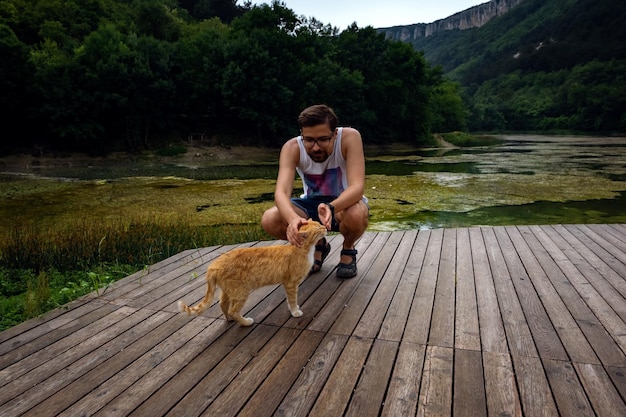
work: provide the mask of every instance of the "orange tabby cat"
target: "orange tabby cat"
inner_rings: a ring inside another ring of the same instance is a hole
[[[206,273],[207,289],[204,299],[197,305],[193,307],[189,307],[181,301],[178,302],[179,311],[188,313],[200,314],[212,303],[216,285],[221,288],[220,306],[227,320],[234,319],[243,326],[251,326],[255,320],[241,316],[241,310],[244,306],[248,296],[253,290],[267,285],[282,284],[285,290],[289,309],[293,317],[299,317],[303,314],[297,303],[297,296],[298,286],[308,274],[313,264],[315,247],[315,243],[327,234],[326,228],[318,222],[310,220],[301,227],[300,232],[304,239],[301,247],[290,245],[277,245],[262,247],[238,248],[225,253],[214,260],[209,266]]]

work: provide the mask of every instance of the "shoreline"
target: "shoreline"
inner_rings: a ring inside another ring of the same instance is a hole
[[[228,165],[255,164],[261,162],[274,162],[278,163],[280,148],[245,146],[220,146],[197,143],[181,142],[176,145],[186,148],[187,152],[172,156],[159,156],[156,150],[148,150],[135,154],[124,152],[113,152],[104,156],[90,156],[84,153],[53,151],[48,154],[37,156],[26,153],[0,156],[0,172],[27,172],[33,169],[67,167],[88,167],[109,164],[119,162],[133,162],[137,160],[184,164],[189,163],[200,163],[219,166]],[[433,149],[453,149],[458,147],[444,140],[442,136],[436,135],[437,147],[423,148],[403,143],[397,143],[385,145],[364,145],[365,154],[378,154],[387,150],[402,151]]]

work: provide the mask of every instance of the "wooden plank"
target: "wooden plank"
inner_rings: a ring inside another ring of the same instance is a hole
[[[68,417],[80,415],[87,409],[93,415],[121,395],[125,395],[127,391],[137,391],[139,387],[145,396],[149,392],[153,392],[162,386],[174,375],[190,362],[223,332],[223,322],[215,321],[201,317],[194,319],[193,324],[182,316],[177,316],[171,319],[177,321],[184,325],[179,332],[161,342],[155,350],[148,350],[130,364],[96,387],[92,387],[92,391],[58,415]],[[119,352],[119,360],[123,360],[124,352]],[[202,330],[198,333],[198,327]]]
[[[610,233],[603,233],[601,236],[598,232],[602,233],[602,230],[595,231],[597,227],[588,225],[576,225],[576,227],[587,235],[587,236],[620,262],[622,266],[618,267],[618,271],[622,271],[626,270],[626,243],[617,238],[613,237]]]
[[[371,339],[366,339],[350,337],[344,349],[321,392],[314,404],[308,417],[326,417],[330,414],[335,415],[343,415],[362,370],[363,366],[368,355],[373,342]]]
[[[179,299],[178,294],[181,288],[186,289],[186,283],[190,280],[197,278],[204,280],[207,264],[200,264],[196,265],[188,264],[172,272],[162,276],[160,280],[151,283],[150,288],[147,286],[143,286],[144,291],[140,294],[138,289],[130,292],[123,296],[125,304],[136,308],[163,309],[169,306],[176,305]],[[120,299],[116,299],[116,302],[121,303]],[[176,310],[171,312],[177,312],[177,308]]]
[[[89,314],[80,318],[80,322],[71,334],[67,335],[63,334],[59,340],[54,333],[49,335],[49,339],[44,342],[41,349],[24,357],[11,355],[6,360],[13,363],[0,371],[0,386],[4,386],[10,382],[11,388],[3,388],[0,392],[0,404],[4,403],[8,398],[13,398],[13,393],[18,392],[21,385],[29,386],[28,380],[34,379],[33,375],[25,376],[36,368],[56,359],[65,358],[62,354],[85,340],[89,341],[92,336],[103,331],[116,322],[133,314],[133,309],[115,306],[104,306],[97,310],[97,315]],[[88,324],[87,319],[96,320]]]
[[[598,273],[596,269],[582,256],[551,226],[541,226],[541,234],[533,227],[533,232],[547,249],[571,282],[584,299],[589,299],[588,304],[600,318],[607,314],[611,314],[607,307],[620,317],[622,321],[626,323],[626,303],[624,297]],[[611,333],[618,334],[619,332],[611,331]],[[551,242],[555,247],[550,246]],[[604,301],[603,304],[598,298]]]
[[[475,281],[480,328],[482,351],[508,354],[508,348],[505,331],[499,308],[498,300],[488,259],[483,234],[489,232],[489,227],[482,230],[478,228],[471,228],[469,229]]]
[[[605,370],[600,365],[575,363],[574,365],[596,414],[601,417],[622,416],[626,416],[626,405],[612,383]]]
[[[551,292],[556,291],[558,295],[550,298],[554,300],[549,307],[559,309],[551,315],[560,319],[562,323],[570,322],[562,327],[568,331],[561,331],[561,338],[569,353],[577,362],[594,363],[597,354],[603,362],[616,366],[621,366],[625,365],[622,352],[617,349],[614,342],[573,288],[561,271],[527,228],[519,227],[518,231],[535,254],[535,258],[545,272],[545,276],[553,285],[544,287]],[[585,342],[585,337],[579,334],[581,332],[586,335],[589,342],[593,344],[595,355]]]
[[[620,277],[622,281],[626,278],[626,268],[623,263],[612,254],[604,247],[600,245],[593,239],[587,235],[587,233],[575,225],[567,226],[567,231],[577,239],[585,246],[581,249],[582,253],[586,253],[589,257],[588,251],[592,253],[603,263],[607,265],[611,269],[613,273]],[[612,275],[603,269],[601,272],[604,276]],[[626,296],[626,290],[622,294]]]
[[[450,347],[454,347],[455,311],[455,305],[456,265],[456,229],[444,229],[444,233],[439,263],[431,323],[431,327],[428,344],[437,346]]]
[[[388,382],[396,355],[398,347],[398,342],[386,341],[378,339],[375,340],[356,387],[345,414],[346,417],[370,417],[378,416],[383,405],[383,401]]]
[[[574,234],[572,231],[577,232],[573,228],[556,225],[552,227],[579,253],[579,254],[622,296],[626,299],[626,280],[618,273],[603,259],[595,253],[590,250],[578,237],[587,238],[579,233]]]
[[[453,411],[452,415],[470,417],[487,417],[487,405],[481,352],[473,350],[456,349],[454,353],[454,375],[453,398]]]
[[[538,355],[530,330],[525,317],[524,312],[510,274],[503,254],[499,246],[494,229],[483,229],[483,236],[485,244],[490,249],[487,254],[491,268],[493,281],[497,295],[503,322],[507,337],[509,349],[513,355],[537,357]]]
[[[443,229],[436,229],[429,232],[429,238],[423,265],[418,282],[414,300],[409,314],[403,340],[413,344],[427,344],[430,328],[432,312],[434,301],[437,276],[442,243],[443,239]]]
[[[579,341],[574,348],[568,348],[568,352],[573,361],[588,363],[597,363],[598,356],[605,365],[626,367],[626,359],[622,351],[615,343],[617,341],[626,352],[626,325],[596,292],[587,291],[590,286],[582,285],[583,296],[576,291],[576,278],[581,276],[579,271],[568,262],[561,261],[558,266],[554,259],[555,257],[562,260],[564,256],[539,227],[534,229],[523,227],[519,228],[526,241],[536,254],[538,260],[558,293],[589,342]],[[613,330],[613,338],[603,326],[598,317],[603,317],[609,328]],[[540,252],[539,247],[548,249],[548,253]],[[595,305],[595,312],[590,308],[588,304]],[[541,243],[538,238],[542,238]]]
[[[107,300],[112,301],[122,297],[129,292],[145,284],[149,284],[160,277],[175,272],[180,268],[190,264],[195,265],[202,262],[207,257],[211,257],[216,255],[210,255],[216,251],[220,251],[222,247],[214,246],[216,247],[203,248],[199,250],[189,250],[165,259],[136,272],[121,280],[117,281],[110,286],[102,297]]]
[[[397,249],[389,263],[387,268],[380,279],[379,284],[352,334],[356,336],[374,338],[379,332],[383,321],[389,309],[392,300],[397,290],[403,271],[405,267],[415,240],[416,233],[406,233],[401,234],[402,240],[396,244]],[[369,274],[376,274],[376,270],[373,268],[369,270]],[[389,245],[395,244],[390,241]],[[358,293],[354,295],[358,298]]]
[[[329,332],[340,334],[348,335],[352,334],[359,321],[378,287],[381,279],[388,267],[400,241],[403,234],[397,233],[390,235],[388,240],[379,253],[376,259],[372,264],[369,270],[366,272],[358,286],[348,299],[341,313],[331,328]]]
[[[12,328],[0,334],[11,333],[12,337],[6,339],[0,346],[0,370],[42,349],[60,339],[75,332],[86,325],[101,318],[121,306],[113,306],[100,300],[94,300],[86,304],[73,304],[66,309],[56,309],[64,313],[28,320],[29,325],[25,328],[20,328],[19,332],[14,332]],[[0,376],[0,387],[3,380]]]
[[[593,409],[586,395],[583,387],[571,363],[545,359],[543,365],[555,399],[560,415],[565,416],[590,417],[595,416]]]
[[[458,349],[480,351],[480,333],[478,317],[478,309],[472,258],[471,257],[471,245],[469,235],[469,229],[460,227],[457,231],[456,255],[457,253],[456,266],[456,298],[455,331],[454,329],[455,339],[454,346]]]
[[[508,267],[529,327],[533,336],[538,353],[542,357],[560,360],[569,360],[562,344],[560,337],[574,341],[574,335],[577,330],[580,335],[580,331],[542,270],[534,255],[515,227],[495,228],[497,238]]]
[[[412,303],[415,297],[415,293],[425,254],[429,236],[428,231],[420,231],[417,236],[404,269],[401,274],[399,284],[385,316],[378,337],[385,340],[401,341],[403,335]]]
[[[383,248],[391,234],[387,233],[366,234],[358,241],[357,248],[360,257],[357,264],[359,269],[358,275],[352,279],[342,280],[338,289],[332,295],[323,308],[307,328],[308,330],[326,332],[332,327],[336,320],[341,314],[351,296],[358,287],[369,269],[374,262],[381,248]]]
[[[616,245],[619,245],[621,251],[626,253],[626,232],[619,225],[603,224],[599,224],[595,225],[590,225],[596,232],[608,238],[610,236],[611,240],[615,239]]]
[[[610,366],[605,368],[611,380],[614,384],[621,397],[626,399],[626,368],[612,367]]]
[[[274,415],[293,416],[304,416],[308,414],[313,405],[318,394],[322,389],[347,343],[348,337],[343,335],[328,334],[324,338],[296,381],[277,409]],[[207,413],[206,416],[219,415]]]
[[[516,382],[511,357],[507,354],[496,352],[482,351],[483,361],[485,388],[487,400],[487,407],[489,415],[500,416],[511,416],[518,417],[522,416],[522,409]]]
[[[279,329],[278,332],[268,326],[258,326],[261,331],[255,332],[254,339],[241,343],[235,348],[210,372],[189,391],[166,415],[170,416],[193,417],[201,415],[206,408],[231,384],[239,385],[237,379],[248,366],[261,370],[257,365],[259,355],[268,358],[263,352],[267,352],[267,346],[270,345],[270,349],[283,353],[273,357],[278,360],[276,367],[268,367],[263,363],[263,369],[271,372],[272,368],[279,368],[281,362],[286,360],[286,353],[300,334],[300,330],[288,329]],[[144,408],[141,413],[137,412],[132,414],[138,416],[153,416],[160,410],[158,407],[151,410]],[[264,414],[260,409],[258,415]],[[297,367],[298,371],[302,367]]]
[[[552,417],[559,416],[559,414],[540,359],[521,356],[513,356],[513,361],[517,383],[519,387],[521,404],[524,411],[524,415],[541,417],[546,416]]]
[[[205,248],[177,256],[141,276],[138,272],[102,297],[92,295],[48,315],[48,322],[37,319],[0,334],[0,396],[2,415],[83,415],[184,416],[293,415],[552,415],[601,416],[626,415],[626,281],[620,259],[626,239],[626,225],[482,227],[395,232],[367,232],[359,241],[359,275],[353,280],[338,280],[331,269],[339,258],[341,235],[330,236],[334,248],[322,271],[302,283],[300,304],[308,308],[302,318],[292,318],[284,305],[284,291],[275,285],[255,291],[244,308],[260,322],[248,329],[224,322],[216,301],[203,316],[191,319],[176,313],[176,300],[202,297],[206,288],[202,274],[218,248]],[[265,246],[273,241],[243,243]]]
[[[453,380],[453,349],[446,347],[432,346],[428,346],[426,352],[418,405],[417,416],[452,416]]]
[[[203,258],[199,258],[193,261],[182,264],[177,268],[167,272],[160,270],[149,273],[139,280],[120,289],[120,291],[111,294],[106,298],[117,304],[130,305],[139,308],[145,307],[147,303],[159,298],[159,294],[162,294],[164,290],[170,291],[185,284],[186,280],[184,278],[192,276],[194,271],[201,272],[203,263],[235,247],[235,245],[220,247]]]
[[[150,316],[150,312],[129,312],[127,308],[123,307],[101,321],[111,321],[115,324],[99,331],[87,338],[81,339],[75,343],[66,344],[66,339],[56,345],[63,344],[62,349],[52,346],[46,350],[62,351],[58,356],[47,357],[45,361],[30,371],[15,379],[1,391],[0,397],[4,403],[2,408],[11,414],[17,415],[26,411],[55,393],[61,388],[69,383],[74,373],[79,376],[94,363],[98,363],[106,358],[109,354],[106,350],[119,343],[123,349],[126,343],[123,336],[117,336],[125,333]],[[165,319],[165,314],[160,314],[159,320]],[[98,351],[103,345],[105,349]],[[8,397],[11,401],[5,402]]]
[[[81,316],[100,307],[106,303],[102,302],[93,302],[93,300],[87,297],[82,297],[63,306],[63,308],[57,308],[33,318],[0,332],[0,370],[4,362],[1,356],[12,350],[58,328],[63,326]]]
[[[267,378],[238,414],[239,417],[253,416],[252,417],[270,416],[274,415],[276,409],[280,404],[294,382],[298,377],[309,360],[325,334],[322,333],[303,330],[300,336]]]
[[[276,334],[263,348],[253,360],[239,374],[210,405],[202,414],[205,416],[219,416],[221,417],[236,416],[240,410],[263,382],[293,343],[300,333],[299,331],[292,329],[281,329]]]
[[[137,380],[96,414],[97,416],[126,415],[137,409],[138,414],[157,416],[169,410],[176,404],[225,358],[229,355],[240,342],[245,339],[248,349],[258,348],[264,344],[278,329],[265,326],[256,326],[252,328],[241,328],[232,324],[226,332],[216,334],[217,338],[213,343],[202,345],[200,349],[190,348],[188,355],[197,354],[192,360],[188,356],[176,357],[171,361],[164,361]]]
[[[398,354],[389,385],[382,412],[382,417],[401,416],[411,416],[416,414],[425,356],[426,346],[402,342],[400,345]]]
[[[67,385],[55,394],[28,411],[24,416],[56,415],[89,394],[94,387],[104,383],[126,367],[133,365],[136,361],[140,361],[142,356],[148,354],[152,365],[172,354],[186,341],[185,336],[189,337],[201,331],[206,325],[199,320],[191,321],[181,328],[184,322],[175,317],[159,322],[164,316],[156,314],[139,324],[129,335],[121,335],[124,339],[110,348],[104,346],[97,351],[101,355],[108,352],[112,356],[97,364],[93,363],[94,367],[80,376],[75,370],[69,375],[53,375],[55,381],[61,381]],[[84,366],[85,358],[76,366]]]

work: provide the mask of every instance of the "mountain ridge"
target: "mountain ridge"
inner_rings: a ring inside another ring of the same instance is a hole
[[[439,32],[456,29],[463,30],[482,26],[493,18],[504,14],[512,8],[526,0],[492,0],[456,13],[448,17],[429,23],[419,23],[407,25],[401,25],[375,29],[384,34],[389,39],[410,42],[422,38],[428,37]]]

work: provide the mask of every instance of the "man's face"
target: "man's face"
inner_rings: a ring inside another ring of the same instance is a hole
[[[331,155],[334,145],[334,139],[336,135],[336,128],[333,132],[328,124],[328,123],[310,127],[303,127],[301,130],[303,140],[307,153],[314,162],[324,162]]]

